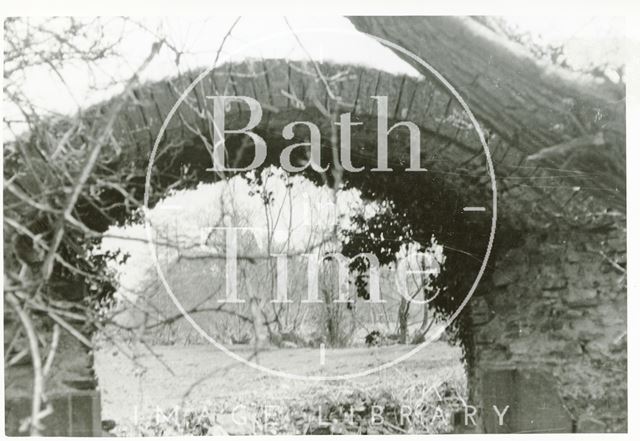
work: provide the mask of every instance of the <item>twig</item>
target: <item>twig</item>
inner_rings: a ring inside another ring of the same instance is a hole
[[[216,53],[216,56],[214,60],[214,66],[216,66],[220,56],[222,49],[224,46],[226,41],[241,18],[241,16],[238,16],[232,24],[223,38],[218,49]]]
[[[318,65],[302,43],[298,36],[294,30],[286,17],[283,18],[285,22],[291,31],[294,37],[303,51],[304,51],[307,56],[312,64],[317,75],[323,84],[329,96],[332,100],[337,100],[328,82],[323,74],[320,69]]]
[[[43,369],[43,376],[47,377],[53,363],[53,362],[59,341],[60,335],[60,326],[56,323],[53,328],[53,332],[51,346],[46,360]]]
[[[176,376],[175,372],[171,368],[162,358],[159,354],[157,354],[149,344],[145,341],[144,337],[140,337],[140,341],[150,354],[154,356],[154,357],[172,376]]]
[[[42,362],[40,355],[38,344],[38,339],[36,331],[30,316],[27,311],[22,308],[18,299],[13,293],[6,293],[6,297],[18,316],[26,333],[29,344],[29,349],[31,353],[34,380],[33,389],[30,428],[30,436],[40,436],[40,431],[39,420],[42,401],[42,397],[44,386],[44,381],[42,367]]]
[[[21,360],[28,354],[30,353],[29,348],[24,348],[15,355],[9,360],[6,362],[7,366],[12,366],[16,364]]]
[[[164,43],[164,39],[156,42],[152,45],[150,53],[130,79],[121,95],[125,98],[121,100],[111,109],[107,122],[104,126],[102,133],[98,137],[93,148],[87,157],[83,167],[71,191],[63,212],[58,221],[53,237],[52,243],[42,268],[44,279],[48,280],[51,275],[57,251],[64,236],[66,220],[70,217],[86,183],[94,168],[103,147],[111,135],[112,128],[124,105],[129,94],[138,80],[139,75],[148,65],[159,52]]]
[[[55,313],[51,311],[47,312],[51,318],[70,333],[78,340],[89,348],[92,348],[93,346],[90,341],[71,325]]]
[[[599,251],[599,253],[611,266],[622,274],[626,275],[627,273],[626,269],[621,266],[616,262],[605,254],[603,251]]]
[[[388,421],[383,421],[383,426],[391,429],[401,433],[407,434],[408,432],[408,431],[401,428],[392,424],[387,422]]]

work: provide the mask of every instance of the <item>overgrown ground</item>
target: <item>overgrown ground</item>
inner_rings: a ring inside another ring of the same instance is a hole
[[[443,342],[434,342],[410,358],[386,370],[353,380],[325,382],[295,380],[273,376],[240,363],[211,346],[153,346],[154,355],[141,347],[135,363],[112,345],[105,345],[96,352],[96,367],[102,393],[102,418],[115,420],[117,425],[113,432],[118,435],[140,435],[285,433],[429,433],[450,431],[451,414],[466,398],[466,382],[460,349]],[[385,347],[333,349],[327,350],[325,366],[320,366],[318,348],[274,349],[260,354],[260,364],[305,375],[340,374],[359,371],[379,365],[381,361],[406,353],[412,347],[397,345]],[[247,356],[251,355],[251,348],[235,347],[234,352]]]

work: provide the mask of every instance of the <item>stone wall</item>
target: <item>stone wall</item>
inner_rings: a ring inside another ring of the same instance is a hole
[[[550,410],[558,415],[564,415],[572,422],[571,431],[586,432],[627,431],[626,284],[626,230],[623,223],[615,227],[574,228],[567,226],[560,230],[540,231],[525,235],[525,243],[498,257],[492,274],[470,304],[474,338],[473,365],[470,370],[471,399],[480,402],[485,416],[490,412],[492,391],[503,387],[513,391],[512,415],[527,415],[527,425],[511,420],[510,431],[567,431],[566,424],[548,428],[540,414]],[[478,431],[501,431],[487,417]],[[527,378],[541,378],[533,382],[509,374],[526,373]],[[546,401],[540,405],[540,397],[547,397]]]

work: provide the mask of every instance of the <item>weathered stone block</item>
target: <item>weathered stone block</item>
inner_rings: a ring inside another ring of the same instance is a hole
[[[613,352],[617,352],[626,351],[627,345],[627,335],[626,331],[613,338],[615,339],[609,344],[609,350]]]
[[[493,318],[493,314],[489,307],[487,300],[481,297],[473,299],[470,304],[470,317],[472,322],[474,326],[482,325],[487,323]]]
[[[567,278],[563,274],[559,274],[549,269],[541,272],[542,284],[542,290],[560,290],[566,288],[568,284]]]
[[[567,342],[564,346],[562,350],[562,355],[563,353],[566,357],[568,355],[579,356],[583,354],[583,350],[581,345],[580,343],[575,341],[570,341],[572,342]]]
[[[598,298],[598,294],[597,290],[593,289],[571,289],[568,294],[564,297],[566,302],[568,306],[578,308],[597,306],[599,302]]]
[[[598,325],[598,324],[591,319],[587,318],[584,318],[576,320],[572,323],[572,329],[569,331],[574,338],[587,341],[598,338],[602,335],[602,329]]]
[[[608,249],[609,248],[613,250],[622,252],[626,251],[627,245],[625,236],[620,237],[621,236],[609,238],[607,242]]]
[[[568,249],[566,254],[566,258],[569,263],[577,263],[581,262],[582,258],[580,252],[579,254],[576,250],[569,248],[571,249]]]
[[[608,351],[608,345],[605,339],[600,339],[591,341],[586,344],[586,349],[590,354],[595,355],[607,355]]]
[[[582,433],[602,433],[606,431],[606,425],[601,421],[588,415],[584,415],[579,418],[577,425],[577,432]]]
[[[512,354],[516,355],[520,355],[527,354],[531,349],[531,341],[524,339],[512,341],[509,345],[509,349]]]
[[[486,369],[481,374],[482,428],[486,433],[567,433],[573,431],[573,420],[563,405],[556,391],[556,386],[550,374],[541,370],[523,369]],[[509,405],[504,415],[501,424],[495,409],[501,412]]]
[[[43,426],[42,435],[47,436],[81,436],[86,437],[102,435],[100,411],[100,393],[96,391],[76,391],[68,393],[53,395],[48,398],[54,412],[40,420]],[[31,414],[31,398],[22,397],[13,399],[6,399],[5,406],[5,431],[8,436],[28,435],[19,431],[21,422]]]
[[[519,274],[517,266],[508,261],[504,261],[495,269],[492,275],[492,281],[495,287],[502,287],[507,286],[515,282],[519,279]]]
[[[583,317],[585,313],[581,310],[577,309],[569,309],[565,311],[564,310],[564,314],[567,318],[574,319],[578,319]]]

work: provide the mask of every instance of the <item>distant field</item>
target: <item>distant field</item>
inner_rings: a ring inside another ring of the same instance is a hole
[[[356,390],[365,393],[389,393],[400,398],[414,399],[417,390],[425,391],[446,382],[464,394],[465,381],[460,349],[443,342],[433,342],[409,359],[383,371],[353,380],[325,382],[295,380],[273,376],[242,364],[211,346],[153,346],[156,357],[141,347],[138,365],[111,346],[96,350],[96,368],[102,392],[102,418],[115,420],[121,432],[130,432],[137,421],[149,418],[157,408],[192,408],[211,407],[223,412],[229,412],[238,404],[253,406],[257,404],[279,406],[312,399],[321,394],[345,393]],[[259,360],[261,365],[306,375],[333,375],[365,370],[406,353],[412,347],[396,345],[377,348],[328,349],[325,355],[326,365],[320,366],[318,348],[275,349],[260,353]],[[234,352],[247,356],[251,355],[251,348],[235,347]]]

